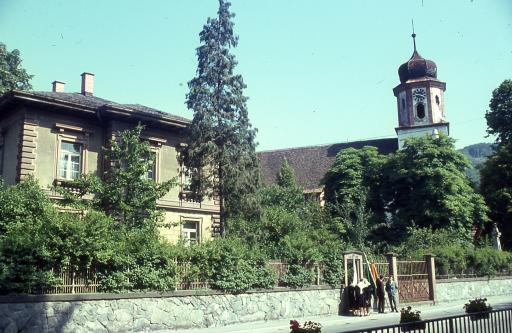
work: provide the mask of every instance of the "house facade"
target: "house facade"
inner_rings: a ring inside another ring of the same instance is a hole
[[[218,230],[219,205],[212,198],[197,202],[187,197],[185,169],[180,160],[180,152],[185,143],[184,130],[191,121],[187,119],[137,104],[120,104],[94,96],[94,74],[82,73],[81,93],[68,93],[64,91],[65,84],[54,80],[52,92],[32,92],[12,91],[0,97],[0,175],[6,184],[13,185],[32,174],[50,196],[58,199],[59,195],[50,188],[56,185],[65,186],[71,180],[78,178],[82,174],[92,173],[102,177],[105,168],[102,150],[120,131],[132,128],[140,122],[145,125],[143,139],[149,142],[155,154],[155,166],[147,175],[158,183],[177,177],[180,183],[158,202],[158,206],[165,211],[164,224],[175,223],[175,228],[160,227],[161,234],[169,241],[176,242],[182,237],[192,242],[200,242],[214,236]]]

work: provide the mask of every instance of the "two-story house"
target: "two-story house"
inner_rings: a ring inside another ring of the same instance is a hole
[[[195,243],[211,238],[217,232],[219,207],[213,199],[206,199],[200,203],[187,199],[184,167],[180,162],[179,153],[185,142],[184,129],[191,122],[187,119],[137,104],[120,104],[94,96],[94,74],[82,73],[81,93],[66,93],[64,82],[54,81],[52,92],[36,92],[12,91],[0,97],[0,175],[7,184],[15,184],[30,175],[34,176],[50,196],[58,196],[50,189],[54,185],[64,184],[68,181],[78,178],[81,174],[94,173],[99,176],[103,175],[104,163],[101,150],[120,131],[133,127],[140,122],[145,125],[144,137],[151,145],[155,154],[155,166],[147,175],[157,182],[166,181],[176,176],[179,180],[179,186],[173,189],[158,202],[159,207],[165,210],[165,223],[176,223],[176,227],[168,228],[161,227],[161,234],[172,243],[183,237]]]

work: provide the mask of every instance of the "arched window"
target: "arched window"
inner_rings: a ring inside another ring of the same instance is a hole
[[[425,108],[424,104],[420,102],[416,106],[416,112],[417,116],[419,119],[423,119],[425,116]]]

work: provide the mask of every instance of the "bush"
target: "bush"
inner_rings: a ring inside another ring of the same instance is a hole
[[[102,270],[97,274],[101,285],[100,290],[106,292],[141,291],[167,291],[174,290],[178,281],[176,264],[175,259],[175,247],[154,237],[151,233],[148,234],[141,230],[128,230],[120,227],[115,233],[115,237],[111,243],[112,249],[112,253],[102,265]]]
[[[57,271],[61,268],[66,267],[72,270],[91,267],[108,256],[112,224],[112,220],[101,213],[92,211],[82,212],[61,212],[41,189],[36,181],[30,178],[14,186],[7,187],[2,184],[0,188],[0,293],[39,293],[52,286],[58,285],[59,281],[53,270]]]
[[[500,272],[505,271],[511,272],[512,268],[512,254],[509,252],[499,251],[491,247],[484,247],[480,248],[476,248],[472,251],[468,251],[468,258],[469,266],[473,268],[475,272],[478,276],[493,276]]]
[[[288,271],[281,279],[280,283],[285,286],[293,288],[299,288],[310,285],[313,279],[313,273],[311,269],[302,265],[294,264],[290,264],[288,267]]]
[[[333,287],[341,286],[340,285],[343,278],[343,269],[344,265],[343,254],[341,248],[337,249],[339,250],[335,250],[324,255],[324,265],[323,278],[324,282],[328,284]]]
[[[436,268],[441,275],[456,274],[462,272],[466,270],[468,266],[467,258],[468,248],[460,245],[447,245],[441,247],[433,248],[431,252],[436,256],[435,260],[436,264]]]
[[[273,287],[275,278],[273,271],[268,265],[268,259],[262,252],[257,249],[251,249],[241,241],[237,239],[217,239],[199,246],[204,246],[209,256],[192,257],[192,264],[198,264],[202,266],[206,264],[209,266],[209,277],[212,288],[233,292],[241,292],[253,288],[269,288]],[[199,263],[198,259],[207,260],[207,263]]]

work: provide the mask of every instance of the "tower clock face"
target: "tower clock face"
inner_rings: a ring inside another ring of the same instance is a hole
[[[416,102],[424,102],[426,98],[426,89],[424,88],[416,88],[415,90],[414,88],[412,92],[413,96],[413,100]]]

